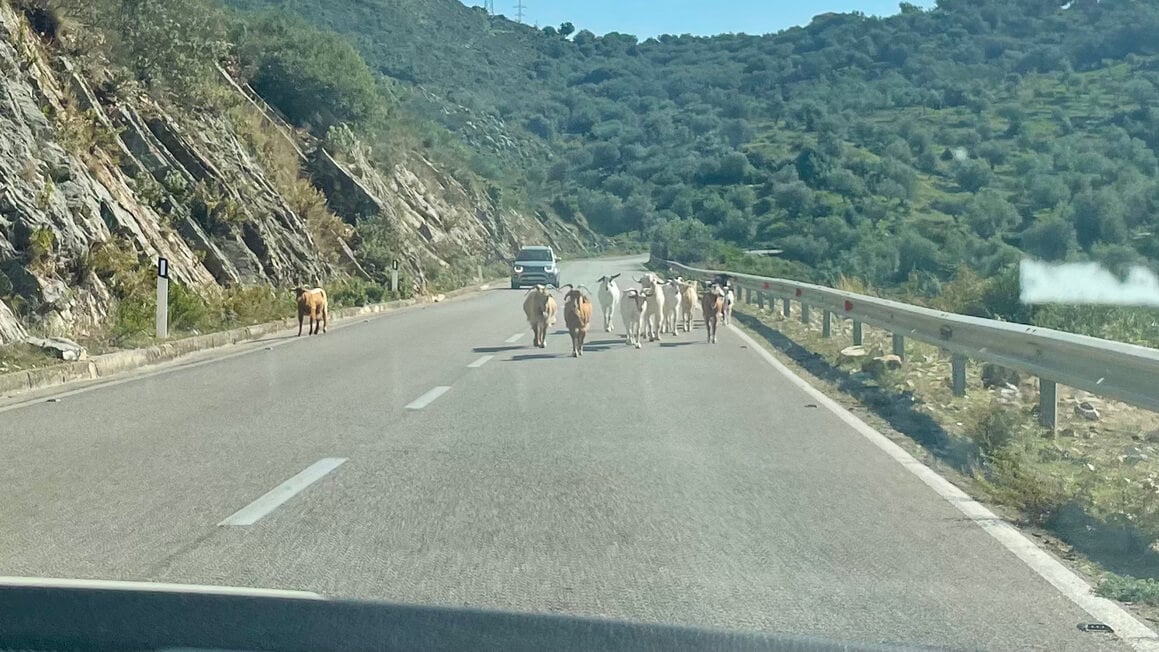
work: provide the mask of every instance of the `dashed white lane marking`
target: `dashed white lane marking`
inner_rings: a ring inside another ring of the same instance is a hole
[[[737,326],[731,324],[727,327],[778,371],[914,475],[986,532],[1069,599],[1098,621],[1110,625],[1118,637],[1140,652],[1159,652],[1159,635],[1113,601],[1094,595],[1088,583],[1056,559],[1033,543],[1021,532],[915,458],[906,451],[790,370],[764,347]]]
[[[405,407],[412,410],[420,410],[428,405],[450,390],[450,386],[437,386],[416,399]]]
[[[520,332],[506,339],[504,343],[512,344],[517,342],[524,337],[526,333]]]
[[[308,467],[221,522],[217,525],[249,526],[253,524],[330,472],[348,460],[345,458],[324,458]]]
[[[492,355],[484,355],[478,359],[468,365],[469,368],[477,368],[481,367],[495,357]]]

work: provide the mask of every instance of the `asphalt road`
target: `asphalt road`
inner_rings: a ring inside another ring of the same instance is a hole
[[[717,346],[703,343],[703,329],[633,350],[618,337],[594,328],[585,357],[575,361],[561,323],[549,335],[545,352],[533,348],[520,307],[523,293],[499,288],[465,299],[354,321],[315,338],[279,337],[135,377],[0,407],[0,575],[138,580],[312,590],[329,596],[551,612],[812,635],[852,641],[897,642],[992,650],[1128,650],[1116,638],[1077,631],[1090,617],[945,500],[748,348],[735,332],[723,328]],[[565,264],[565,281],[589,283],[606,272],[637,270],[639,258]],[[309,476],[274,498],[258,499],[305,470]]]

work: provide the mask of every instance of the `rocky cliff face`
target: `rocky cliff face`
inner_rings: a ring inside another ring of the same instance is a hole
[[[84,337],[98,331],[114,309],[113,293],[93,265],[93,250],[104,242],[130,249],[144,267],[166,256],[174,279],[204,294],[222,286],[264,284],[287,289],[297,283],[318,283],[345,274],[364,275],[353,227],[364,216],[385,216],[397,237],[400,263],[419,281],[458,257],[501,258],[520,242],[545,241],[564,249],[582,248],[582,241],[557,222],[500,208],[486,194],[473,191],[416,153],[385,171],[356,156],[337,157],[293,131],[242,84],[222,72],[221,91],[237,113],[183,108],[123,85],[110,92],[106,81],[84,73],[30,29],[23,15],[0,0],[0,241],[0,344],[23,340],[30,332]],[[237,115],[250,115],[293,152],[308,180],[292,180],[309,195],[311,181],[345,226],[328,225],[324,237],[300,208],[300,199],[286,196],[287,182],[267,166],[238,128]],[[335,255],[320,255],[319,237],[331,238]]]

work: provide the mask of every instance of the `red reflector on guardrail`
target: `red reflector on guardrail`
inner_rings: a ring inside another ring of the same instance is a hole
[[[850,301],[846,300],[844,303],[844,307],[845,311],[851,311],[853,307],[853,303]]]
[[[795,291],[795,296],[799,297],[802,296],[802,289],[798,288],[796,288]]]
[[[767,281],[763,283],[763,289],[767,290],[768,289],[770,288],[770,285]]]

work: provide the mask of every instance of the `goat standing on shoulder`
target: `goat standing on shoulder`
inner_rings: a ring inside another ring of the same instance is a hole
[[[584,343],[589,328],[592,311],[592,305],[590,299],[583,294],[579,288],[575,288],[570,284],[566,284],[562,288],[569,288],[564,297],[564,317],[566,326],[571,336],[573,349],[572,355],[577,358],[582,356]]]
[[[298,336],[301,337],[304,318],[309,314],[309,335],[318,334],[320,328],[322,333],[326,333],[328,320],[328,302],[325,290],[317,287],[309,290],[300,286],[295,288],[299,326]]]
[[[603,314],[605,332],[612,332],[614,328],[613,318],[615,309],[621,300],[621,292],[614,280],[621,275],[618,273],[613,275],[601,277],[598,281],[600,283],[598,294]]]
[[[533,330],[533,345],[537,348],[545,348],[545,341],[547,328],[555,323],[556,301],[545,285],[537,285],[525,295],[523,306],[525,315]]]
[[[701,303],[707,334],[707,342],[714,344],[717,340],[717,331],[718,321],[724,309],[724,300],[725,290],[720,286],[715,284],[702,296]]]

